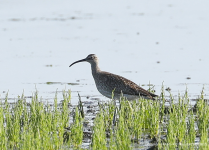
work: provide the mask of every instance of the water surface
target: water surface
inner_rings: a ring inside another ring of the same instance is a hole
[[[209,45],[208,41],[209,37],[209,11],[207,7],[208,1],[204,0],[201,2],[193,1],[183,2],[179,0],[175,1],[166,0],[158,1],[140,1],[136,0],[130,1],[98,1],[94,0],[88,1],[73,1],[64,0],[61,2],[57,0],[34,0],[28,1],[16,0],[14,1],[1,1],[0,6],[0,53],[1,82],[0,91],[1,99],[8,92],[11,99],[15,98],[23,92],[27,96],[31,96],[34,91],[38,90],[41,97],[52,102],[56,92],[58,92],[58,99],[62,99],[61,90],[72,90],[72,103],[78,103],[77,92],[79,92],[83,100],[106,100],[97,90],[93,79],[91,75],[90,65],[86,63],[77,64],[70,68],[69,65],[75,61],[84,58],[89,54],[93,53],[99,57],[101,69],[107,71],[123,76],[148,89],[148,83],[155,85],[156,94],[160,93],[162,82],[166,88],[170,87],[171,91],[174,95],[183,94],[187,86],[190,98],[197,98],[204,86],[206,96],[208,99],[209,87],[208,75],[209,53]]]

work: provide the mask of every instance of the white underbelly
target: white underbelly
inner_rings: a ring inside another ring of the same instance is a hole
[[[101,89],[98,89],[99,92],[103,95],[111,99],[114,98],[112,99],[118,100],[122,97],[128,98],[126,99],[128,100],[134,100],[139,99],[139,96],[133,95],[124,94],[112,93],[112,92]]]

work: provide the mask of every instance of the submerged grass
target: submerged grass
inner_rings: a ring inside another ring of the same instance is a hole
[[[158,100],[154,101],[150,100],[141,99],[134,101],[127,101],[126,99],[122,98],[116,106],[114,101],[98,103],[99,110],[96,114],[92,128],[92,136],[89,137],[90,141],[90,145],[88,149],[97,150],[97,149],[104,150],[110,149],[115,150],[121,149],[122,150],[138,149],[143,148],[143,142],[147,141],[159,149],[183,149],[181,150],[200,149],[204,150],[209,149],[208,139],[209,119],[209,108],[208,101],[204,99],[204,93],[202,92],[195,106],[191,110],[190,101],[186,91],[183,96],[179,95],[176,101],[170,93],[169,100],[165,100],[164,88],[162,88],[162,92]],[[23,95],[13,104],[8,103],[8,96],[1,102],[0,109],[0,149],[74,149],[83,149],[84,125],[83,125],[85,118],[84,108],[79,95],[79,103],[74,109],[69,105],[71,97],[70,91],[67,92],[63,91],[63,101],[59,104],[55,94],[54,102],[53,106],[45,103],[39,98],[37,91],[33,96],[31,102],[27,103]],[[165,101],[169,101],[167,105]],[[71,119],[73,123],[69,123]]]

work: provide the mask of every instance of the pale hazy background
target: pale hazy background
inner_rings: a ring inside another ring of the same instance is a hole
[[[69,65],[74,61],[85,58],[89,54],[95,54],[99,57],[101,70],[108,71],[123,76],[148,89],[149,82],[155,85],[156,94],[160,94],[161,86],[164,81],[165,88],[170,87],[173,94],[184,93],[187,84],[190,98],[197,98],[204,85],[206,97],[209,95],[209,58],[209,1],[205,0],[157,0],[129,0],[125,1],[121,0],[79,0],[77,1],[68,0],[0,0],[0,67],[1,71],[0,76],[0,95],[3,99],[8,91],[11,101],[23,92],[25,96],[31,96],[37,88],[44,100],[52,101],[57,90],[59,100],[62,99],[62,90],[72,90],[72,99],[73,103],[78,103],[77,90],[85,101],[95,99],[106,100],[97,90],[90,69],[90,64],[86,63],[79,63],[70,68]]]

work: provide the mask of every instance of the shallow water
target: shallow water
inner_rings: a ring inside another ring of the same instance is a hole
[[[170,87],[171,91],[174,95],[183,94],[187,86],[190,98],[197,98],[204,85],[206,97],[208,99],[209,87],[208,75],[209,53],[209,45],[208,41],[209,35],[209,11],[207,7],[208,1],[204,0],[200,3],[196,1],[181,2],[180,0],[174,1],[163,0],[159,2],[155,1],[120,1],[116,0],[112,2],[91,0],[92,1],[72,1],[64,0],[61,2],[57,0],[48,1],[34,0],[28,1],[17,0],[13,1],[1,1],[0,6],[0,49],[1,53],[0,57],[1,79],[0,94],[3,99],[8,91],[11,101],[24,91],[24,96],[30,96],[37,89],[40,95],[44,99],[52,102],[56,91],[58,92],[58,100],[62,99],[61,91],[69,89],[72,90],[72,103],[78,103],[77,91],[82,96],[82,100],[107,100],[97,91],[91,74],[90,65],[86,63],[77,64],[70,68],[69,65],[73,62],[80,59],[85,58],[88,54],[93,53],[99,57],[101,69],[107,71],[123,76],[141,85],[147,85],[150,83],[155,85],[156,94],[160,93],[162,82],[166,88]],[[148,85],[143,87],[148,90]]]

